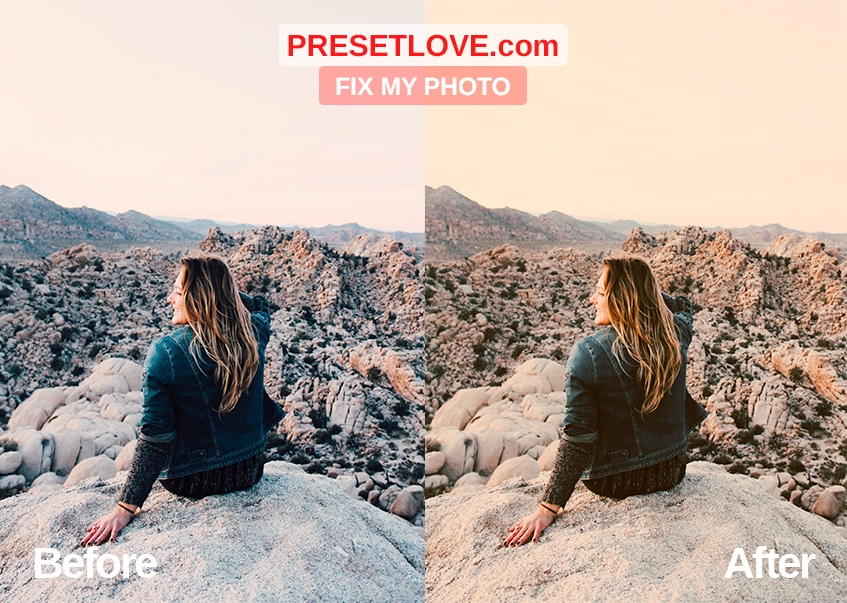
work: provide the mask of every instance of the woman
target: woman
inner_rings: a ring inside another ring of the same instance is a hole
[[[556,462],[539,508],[511,527],[505,546],[519,546],[531,539],[535,541],[562,511],[581,475],[588,489],[600,495],[619,498],[669,489],[679,483],[685,475],[687,432],[705,417],[703,409],[692,400],[693,406],[687,403],[685,385],[687,352],[692,336],[692,314],[690,301],[681,297],[675,299],[662,294],[648,263],[637,257],[617,257],[604,260],[603,270],[590,301],[596,310],[595,324],[606,328],[576,342],[569,357],[566,390],[567,401]],[[686,423],[686,408],[692,415]]]
[[[266,431],[281,419],[283,411],[263,394],[264,351],[270,336],[270,316],[267,301],[260,297],[252,298],[239,293],[229,269],[222,259],[212,256],[190,256],[181,259],[181,269],[167,301],[173,308],[172,324],[186,326],[152,343],[146,359],[143,382],[144,404],[137,446],[130,470],[115,509],[89,526],[82,545],[99,544],[114,537],[137,515],[160,472],[162,485],[172,493],[194,498],[246,489],[258,482],[263,472],[263,451]]]

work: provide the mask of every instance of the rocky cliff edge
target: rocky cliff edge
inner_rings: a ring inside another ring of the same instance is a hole
[[[758,485],[749,477],[728,474],[722,467],[706,462],[690,463],[685,480],[671,491],[617,500],[599,497],[579,484],[564,513],[541,537],[538,543],[516,548],[501,548],[509,526],[537,507],[547,476],[528,482],[516,477],[497,487],[464,494],[453,493],[428,499],[426,530],[426,600],[444,602],[533,601],[665,601],[688,602],[715,601],[843,601],[847,596],[847,544],[827,521],[764,495]],[[756,578],[755,550],[761,546],[773,549],[778,556],[811,554],[808,577],[768,577],[768,560],[764,560],[762,578]],[[739,570],[724,578],[737,548],[743,549],[753,577]]]
[[[196,500],[176,497],[156,485],[142,512],[118,537],[115,543],[99,547],[99,555],[150,554],[158,561],[157,574],[146,579],[131,572],[130,577],[100,578],[34,578],[35,548],[58,549],[63,559],[72,553],[81,555],[93,549],[76,548],[88,524],[113,508],[125,474],[106,482],[92,477],[74,487],[54,492],[27,493],[0,501],[0,601],[12,601],[222,601],[423,601],[423,539],[408,523],[380,511],[365,502],[351,501],[333,481],[323,476],[306,474],[297,466],[282,462],[266,463],[264,479],[250,490]],[[112,567],[108,561],[103,566],[108,573]]]

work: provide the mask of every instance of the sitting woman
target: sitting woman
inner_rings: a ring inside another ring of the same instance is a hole
[[[690,301],[681,297],[675,299],[662,294],[648,263],[636,257],[606,258],[596,289],[590,300],[596,309],[595,324],[607,327],[576,342],[569,356],[565,412],[556,462],[539,507],[510,528],[505,546],[519,546],[531,539],[535,541],[562,511],[580,477],[588,489],[599,495],[618,498],[670,489],[684,478],[686,466],[687,433],[707,415],[695,401],[687,399],[686,374],[687,351],[692,337],[692,313]]]
[[[270,336],[270,316],[267,300],[240,295],[228,267],[222,259],[212,256],[189,256],[181,260],[181,269],[167,301],[173,308],[172,324],[186,326],[153,342],[147,355],[143,380],[144,403],[137,446],[130,470],[115,509],[89,526],[82,545],[99,544],[115,537],[140,510],[156,479],[161,476],[162,486],[175,494],[194,498],[246,489],[258,482],[263,473],[265,433],[282,418],[283,411],[263,394],[264,352]]]

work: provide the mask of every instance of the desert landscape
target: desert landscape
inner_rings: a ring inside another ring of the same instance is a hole
[[[212,591],[267,601],[303,597],[307,600],[423,600],[424,459],[423,455],[424,397],[422,249],[414,245],[423,234],[396,233],[407,245],[392,236],[353,224],[309,230],[273,226],[221,225],[204,220],[174,224],[131,211],[115,216],[89,208],[66,209],[24,186],[0,186],[0,291],[0,538],[4,549],[0,600],[12,592],[25,599],[86,599],[92,586],[64,580],[32,581],[32,551],[47,546],[72,553],[89,523],[112,507],[131,463],[143,404],[142,367],[150,343],[174,329],[167,300],[182,255],[198,251],[225,257],[242,292],[267,297],[271,307],[271,338],[266,350],[265,389],[288,414],[267,437],[265,478],[251,490],[196,500],[180,499],[156,485],[141,517],[121,534],[117,549],[153,553],[166,568],[153,581],[108,581],[95,587],[99,597],[129,600],[199,598]],[[187,588],[187,575],[206,567],[209,580]],[[251,518],[250,540],[242,540],[244,515]],[[219,542],[224,555],[195,543]],[[287,564],[260,563],[266,554]]]
[[[267,297],[273,309],[272,338],[267,350],[266,388],[289,414],[267,442],[268,458],[294,462],[310,472],[331,476],[350,496],[397,513],[421,527],[423,514],[423,459],[421,438],[423,427],[423,303],[420,269],[422,253],[388,237],[366,234],[356,236],[340,250],[314,239],[307,231],[264,227],[230,234],[213,227],[197,249],[227,257],[242,291]],[[90,469],[86,476],[115,474],[114,460],[130,456],[141,408],[141,368],[149,343],[172,328],[166,297],[182,253],[141,246],[113,254],[84,243],[39,259],[0,266],[0,331],[4,344],[0,352],[0,476],[0,491],[6,496],[35,487],[58,488],[77,464],[99,462],[102,469]]]
[[[638,226],[613,250],[636,254],[649,259],[665,292],[688,297],[694,304],[694,338],[689,351],[688,388],[710,415],[689,438],[689,458],[722,468],[757,486],[764,510],[767,496],[825,519],[831,533],[847,537],[845,506],[847,469],[847,287],[840,249],[832,249],[812,235],[780,234],[763,248],[755,247],[729,231],[687,227],[649,233]],[[505,528],[533,507],[530,498],[519,504],[509,493],[539,488],[552,467],[558,443],[557,429],[564,415],[566,362],[574,341],[596,330],[589,301],[605,252],[590,251],[600,239],[593,239],[588,249],[577,244],[537,252],[520,241],[509,241],[462,259],[427,260],[425,275],[427,379],[426,488],[429,514],[427,525],[428,562],[444,563],[445,573],[435,572],[436,580],[450,581],[446,568],[458,559],[446,552],[447,533],[470,521],[451,497],[460,496],[465,510],[482,505],[487,492],[501,492],[498,504],[513,511],[514,519],[500,511],[499,537],[505,537]],[[483,232],[479,240],[491,241],[489,227],[466,225],[437,232]],[[842,584],[846,567],[843,559],[835,565]],[[454,214],[473,222],[462,205]],[[602,500],[582,489],[585,497]],[[438,517],[449,523],[436,527]]]

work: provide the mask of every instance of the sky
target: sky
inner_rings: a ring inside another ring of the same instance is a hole
[[[578,217],[734,227],[777,222],[799,230],[847,232],[847,54],[847,5],[840,0],[800,3],[785,0],[615,1],[396,0],[258,0],[247,3],[206,0],[171,2],[0,0],[0,185],[26,185],[61,205],[119,212],[134,209],[152,215],[308,226],[354,222],[384,230],[422,231],[424,227],[423,185],[448,185],[487,207],[512,207],[536,213],[558,210]],[[437,23],[565,23],[569,29],[569,64],[565,67],[530,67],[526,106],[352,107],[319,105],[317,68],[282,68],[278,63],[278,28],[281,23],[404,23],[425,21]]]
[[[569,64],[565,67],[529,67],[527,105],[506,107],[426,107],[426,184],[433,187],[447,185],[486,207],[511,207],[535,213],[557,210],[580,218],[627,219],[664,224],[736,227],[774,223],[804,231],[847,232],[847,4],[840,0],[822,0],[810,3],[781,0],[711,0],[707,2],[600,0],[589,2],[550,0],[527,2],[426,0],[426,21],[458,23],[565,23],[569,32]]]
[[[343,107],[318,104],[318,68],[282,68],[278,61],[278,33],[281,23],[422,22],[423,1],[255,1],[239,3],[220,0],[145,1],[86,0],[81,2],[0,0],[0,183],[13,187],[22,183],[64,207],[86,206],[115,213],[134,209],[147,214],[265,224],[316,226],[354,222],[381,230],[424,231],[424,113],[422,107]]]

